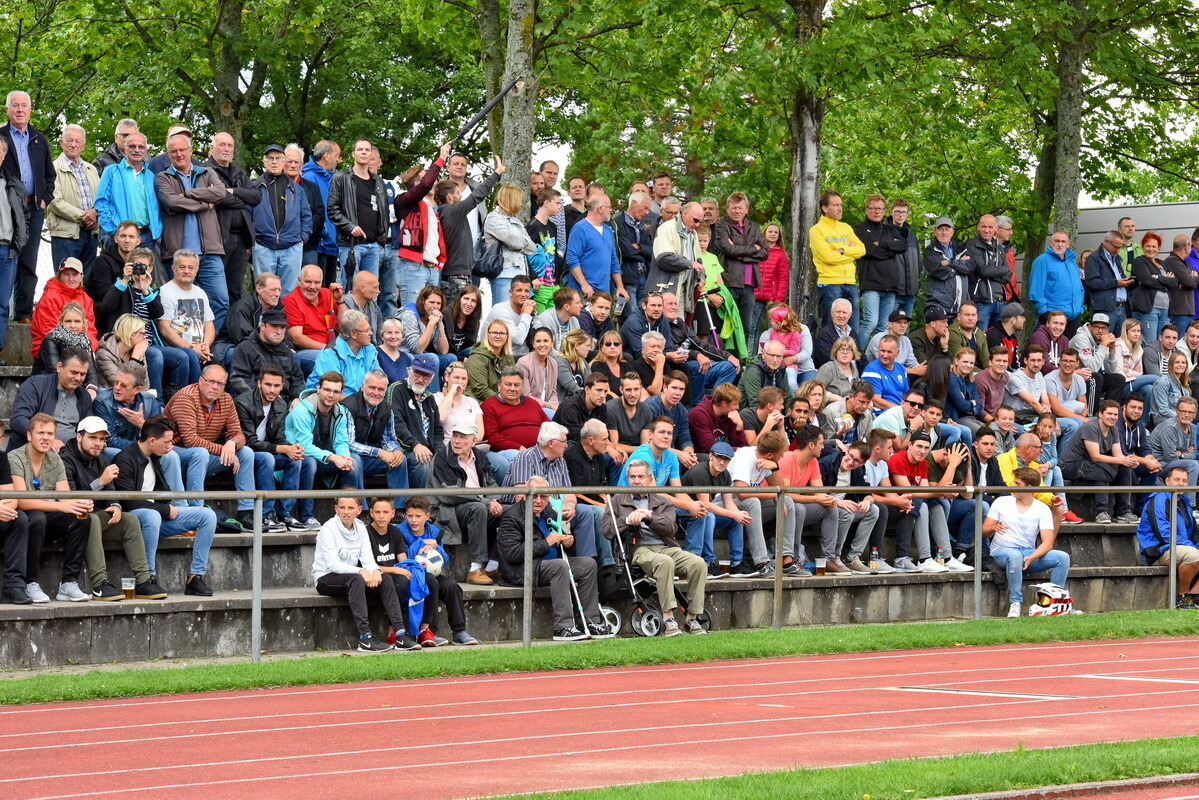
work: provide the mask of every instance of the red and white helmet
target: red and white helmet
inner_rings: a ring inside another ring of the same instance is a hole
[[[1065,588],[1052,583],[1035,584],[1036,596],[1035,601],[1029,606],[1028,611],[1029,616],[1048,616],[1068,614],[1072,613],[1072,597]]]

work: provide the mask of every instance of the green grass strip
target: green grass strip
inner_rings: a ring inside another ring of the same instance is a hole
[[[1199,737],[1190,736],[1034,750],[1019,748],[1012,751],[933,758],[893,760],[840,768],[801,769],[683,782],[648,783],[595,790],[558,792],[521,797],[590,800],[689,800],[747,798],[787,798],[791,800],[895,800],[1026,789],[1035,787],[1136,778],[1195,772],[1199,750]],[[628,780],[630,776],[613,774],[613,780]]]
[[[178,693],[388,680],[403,680],[509,672],[697,662],[796,655],[1078,640],[1103,640],[1157,636],[1199,635],[1199,613],[1163,610],[1046,618],[992,619],[959,622],[837,626],[775,630],[765,629],[724,631],[701,637],[634,638],[534,647],[443,648],[415,653],[391,653],[369,656],[324,655],[264,662],[93,671],[76,674],[58,671],[0,682],[0,705]]]

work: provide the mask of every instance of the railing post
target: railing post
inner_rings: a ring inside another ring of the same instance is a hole
[[[982,577],[981,573],[982,563],[983,493],[977,490],[981,487],[975,487],[974,496],[974,529],[973,546],[974,552],[973,557],[974,563],[973,584],[974,618],[979,620],[982,616]]]
[[[533,489],[530,493],[525,495],[525,526],[523,595],[522,618],[522,646],[531,647],[531,634],[533,610],[534,578],[533,559]]]
[[[775,501],[775,530],[774,537],[776,553],[775,562],[775,570],[773,578],[773,603],[772,628],[777,629],[782,628],[783,608],[783,566],[784,518],[784,512],[783,493],[781,488],[776,488]],[[793,558],[798,559],[798,554],[793,552]]]
[[[261,495],[254,498],[252,541],[252,603],[251,626],[251,661],[258,664],[261,660],[262,612],[262,539],[263,501]]]
[[[1177,570],[1176,557],[1178,490],[1171,491],[1170,504],[1169,545],[1169,608],[1174,611],[1177,606]]]

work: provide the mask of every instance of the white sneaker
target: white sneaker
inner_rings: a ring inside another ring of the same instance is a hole
[[[1011,602],[1008,607],[1007,618],[1019,618],[1021,615],[1021,606],[1020,602]]]
[[[949,568],[939,563],[934,558],[929,558],[919,564],[918,571],[924,573],[941,573],[950,572]]]
[[[44,592],[37,581],[26,584],[26,592],[34,604],[43,604],[51,602],[49,596]]]
[[[670,637],[680,635],[681,631],[677,622],[672,615],[664,620],[661,636]]]
[[[896,572],[896,568],[887,563],[885,560],[880,558],[876,560],[877,567],[873,570],[877,574],[888,574]]]
[[[910,557],[904,556],[896,559],[894,563],[894,569],[897,571],[907,573],[915,573],[921,571],[919,567],[914,563]]]
[[[974,570],[973,566],[964,563],[956,557],[951,557],[946,561],[944,565],[949,571],[962,573],[975,571]]]
[[[81,591],[77,583],[73,581],[60,583],[55,599],[59,601],[72,602],[80,602],[89,600],[89,596]]]
[[[851,572],[858,573],[868,574],[872,572],[872,570],[858,558],[854,558],[846,564]]]

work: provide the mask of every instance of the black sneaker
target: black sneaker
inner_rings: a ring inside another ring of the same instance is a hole
[[[406,633],[397,634],[394,646],[395,650],[405,651],[420,650],[421,646],[416,639]]]
[[[0,598],[0,602],[3,602],[18,605],[31,605],[33,601],[23,586],[14,586],[4,590]]]
[[[373,634],[367,634],[359,639],[357,650],[361,652],[385,652],[391,650],[392,646],[374,636]]]
[[[275,533],[283,532],[287,530],[287,526],[278,520],[273,515],[267,517],[264,521],[263,526],[264,532]]]
[[[109,581],[105,581],[92,588],[91,595],[91,599],[98,601],[121,601],[124,597],[123,592],[115,587]]]
[[[249,510],[236,512],[234,519],[235,522],[242,527],[246,531],[251,533],[254,529],[254,516],[253,511]],[[264,529],[267,527],[264,519]]]
[[[137,599],[151,599],[155,600],[168,598],[168,595],[157,582],[155,577],[152,576],[145,582],[136,585],[133,596]]]
[[[589,622],[587,627],[590,637],[594,639],[601,639],[614,638],[616,633],[606,621],[601,622]]]
[[[743,563],[739,563],[732,568],[728,574],[731,578],[755,578],[761,576],[761,570]]]
[[[707,568],[707,576],[708,580],[717,580],[728,577],[728,573],[724,571],[715,563],[710,563]]]
[[[185,588],[185,595],[189,595],[209,597],[213,595],[213,591],[208,586],[203,575],[193,574],[188,577]]]
[[[553,641],[577,641],[589,639],[589,635],[575,626],[565,628],[555,629],[553,637]]]
[[[307,532],[309,529],[306,524],[293,516],[286,516],[282,521],[282,523],[288,531],[297,532]]]

